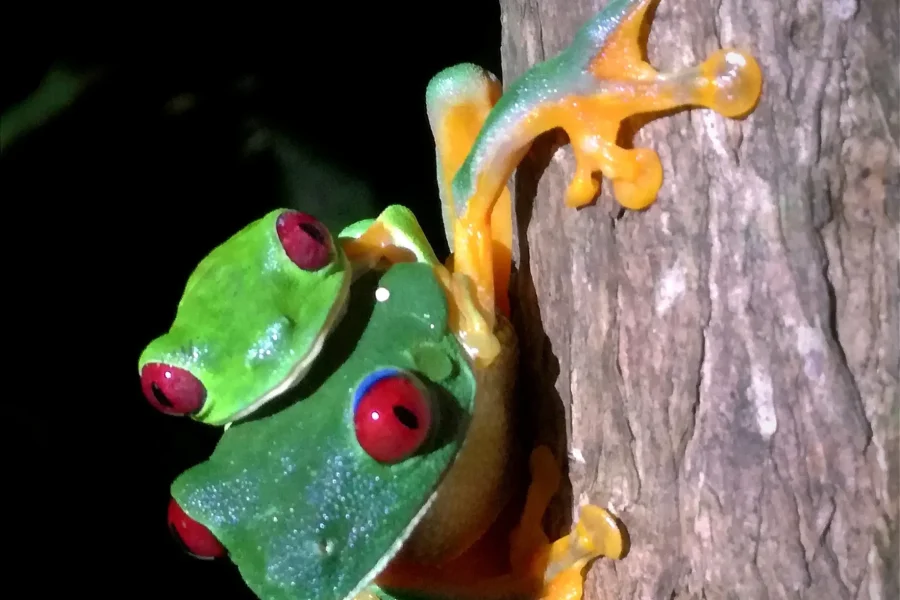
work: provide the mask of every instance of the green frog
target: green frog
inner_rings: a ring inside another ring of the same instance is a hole
[[[189,277],[170,330],[149,343],[141,355],[138,366],[144,394],[151,405],[165,414],[187,416],[209,425],[225,425],[249,415],[302,380],[328,337],[345,314],[351,280],[382,259],[386,251],[371,252],[355,251],[351,262],[342,244],[353,244],[359,230],[383,230],[391,238],[392,260],[417,260],[432,264],[439,263],[413,214],[403,206],[390,206],[375,219],[352,224],[335,237],[320,221],[302,211],[278,209],[249,224],[205,257]]]

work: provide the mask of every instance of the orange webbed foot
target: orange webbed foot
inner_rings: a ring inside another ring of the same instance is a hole
[[[583,506],[580,510],[579,518],[571,532],[551,544],[543,531],[542,522],[544,514],[561,481],[560,469],[548,448],[542,446],[533,451],[530,462],[532,479],[521,520],[510,536],[511,555],[510,560],[513,570],[544,582],[540,600],[580,600],[583,592],[584,570],[588,563],[600,557],[619,559],[624,555],[626,534],[620,522],[605,509],[592,505]]]
[[[550,129],[561,128],[568,133],[576,160],[576,171],[567,191],[566,204],[577,208],[593,201],[599,189],[599,173],[603,173],[612,181],[615,198],[624,207],[636,210],[648,207],[655,199],[662,183],[663,171],[658,155],[649,148],[626,149],[618,145],[617,138],[622,121],[632,116],[695,106],[708,108],[728,117],[738,117],[752,110],[762,91],[762,76],[758,65],[751,55],[735,50],[718,50],[700,65],[670,73],[659,73],[643,59],[639,40],[646,11],[655,0],[614,0],[577,33],[571,45],[559,55],[533,67],[511,85],[493,107],[464,161],[455,173],[449,192],[457,220],[453,235],[456,269],[474,281],[479,305],[490,322],[494,293],[491,270],[483,265],[491,260],[491,215],[515,167],[527,151],[533,139]]]
[[[473,223],[481,221],[496,192],[489,187],[504,183],[521,157],[521,149],[542,133],[561,126],[569,135],[577,161],[576,172],[567,196],[567,204],[580,207],[594,199],[599,186],[593,174],[602,172],[613,181],[617,200],[628,208],[643,208],[652,202],[662,182],[662,170],[656,153],[646,148],[624,149],[616,143],[621,122],[631,116],[694,106],[706,107],[728,117],[737,117],[751,110],[761,94],[762,78],[758,64],[750,55],[734,50],[718,50],[700,65],[670,73],[659,73],[643,59],[639,38],[648,7],[656,0],[615,0],[577,33],[571,45],[556,57],[533,67],[514,83],[500,99],[452,184],[455,199],[470,198],[468,209]]]

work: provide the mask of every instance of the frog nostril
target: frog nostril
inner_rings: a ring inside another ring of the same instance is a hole
[[[333,553],[335,544],[333,540],[329,539],[320,539],[317,543],[317,547],[321,555],[329,556]]]

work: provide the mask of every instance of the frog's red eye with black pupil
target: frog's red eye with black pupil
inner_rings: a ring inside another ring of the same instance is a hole
[[[363,450],[378,462],[389,464],[399,462],[413,455],[427,439],[432,425],[432,405],[424,387],[413,380],[410,375],[397,371],[380,376],[373,374],[367,381],[375,380],[368,385],[365,381],[355,402],[354,422],[357,439]]]
[[[158,410],[166,414],[181,416],[193,414],[201,409],[206,399],[206,390],[202,383],[193,375],[185,369],[160,363],[148,363],[141,369],[141,384],[143,392],[148,401]]]
[[[310,215],[297,211],[286,211],[278,217],[276,224],[276,231],[285,253],[296,266],[305,271],[315,271],[329,264],[331,258],[330,235],[322,224]]]
[[[187,515],[173,497],[168,505],[168,523],[170,531],[186,552],[198,558],[209,560],[226,556],[226,551],[224,547],[207,528]]]

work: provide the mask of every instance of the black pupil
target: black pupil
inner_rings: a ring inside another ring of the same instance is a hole
[[[324,235],[322,231],[312,223],[300,223],[299,228],[303,231],[320,245],[325,245],[326,240]]]
[[[175,540],[179,547],[185,552],[189,554],[192,554],[189,548],[179,533],[177,529],[174,524],[170,523],[169,528],[170,533]]]
[[[174,407],[173,403],[169,400],[159,387],[156,382],[151,382],[151,388],[152,392],[156,400],[162,405],[168,408],[172,408]]]
[[[405,407],[401,406],[393,406],[393,413],[400,423],[409,429],[418,429],[419,425],[418,419],[414,413]]]

